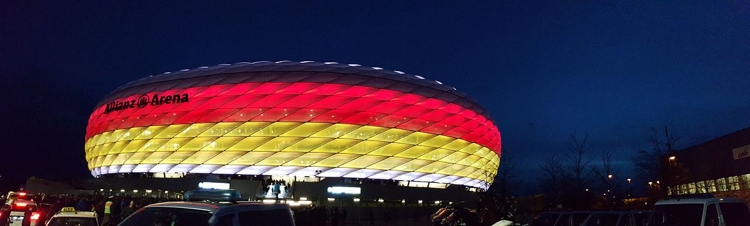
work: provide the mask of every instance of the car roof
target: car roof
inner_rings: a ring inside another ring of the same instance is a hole
[[[60,212],[54,215],[53,218],[56,217],[72,217],[91,218],[96,218],[97,216],[95,212],[89,211],[77,211],[75,212]]]
[[[211,212],[216,212],[220,210],[222,213],[227,212],[238,212],[252,210],[259,210],[286,209],[291,209],[287,204],[270,204],[255,202],[222,203],[202,202],[174,201],[176,202],[165,202],[153,204],[147,206],[144,208],[178,208],[200,210]]]
[[[592,212],[594,211],[566,211],[562,210],[558,211],[557,210],[555,211],[546,211],[539,214],[543,214],[546,213],[555,214],[587,214]]]
[[[628,214],[632,212],[626,211],[595,211],[590,213],[591,214],[598,214],[596,215],[604,214],[619,215],[624,214]]]
[[[731,197],[728,197],[724,198],[692,198],[676,199],[672,199],[662,200],[655,203],[655,205],[663,205],[684,204],[703,204],[716,202],[721,203],[745,203],[744,201],[738,198]]]
[[[273,204],[254,202],[238,202],[238,204],[230,206],[225,207],[227,208],[222,208],[222,212],[225,209],[230,210],[235,209],[240,211],[255,210],[259,210],[257,211],[264,210],[286,209],[290,209],[289,205],[285,204],[273,203]]]
[[[166,202],[151,204],[144,208],[179,208],[199,210],[214,212],[220,208],[220,204],[217,203],[199,202],[174,201],[172,202]]]

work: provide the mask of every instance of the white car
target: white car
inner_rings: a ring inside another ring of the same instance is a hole
[[[746,226],[750,220],[750,211],[746,203],[741,199],[729,197],[723,198],[714,197],[710,194],[698,194],[694,195],[686,195],[674,196],[664,200],[659,201],[655,203],[654,208],[648,222],[648,226],[696,225],[705,226]]]
[[[61,211],[55,214],[51,219],[46,222],[46,226],[98,226],[99,224],[96,212],[88,211],[77,211],[72,207],[64,207]]]
[[[25,194],[27,192],[18,192],[10,194],[8,200],[2,208],[0,215],[4,225],[15,226],[32,226],[41,225],[41,212],[39,212],[36,203],[32,200],[33,196]]]

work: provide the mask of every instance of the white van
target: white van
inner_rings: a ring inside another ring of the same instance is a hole
[[[652,226],[694,225],[707,226],[747,226],[750,221],[750,211],[747,204],[742,199],[728,197],[726,198],[717,198],[709,194],[700,194],[696,195],[676,196],[664,200],[658,201],[655,205],[647,225]]]

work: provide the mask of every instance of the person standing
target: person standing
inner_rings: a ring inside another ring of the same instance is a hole
[[[345,208],[342,208],[341,213],[341,217],[342,225],[346,226],[347,224],[346,225],[347,217],[347,212]]]
[[[338,207],[333,207],[331,211],[331,218],[332,226],[338,226],[339,220],[339,214]]]
[[[273,194],[276,199],[281,198],[279,197],[280,191],[280,182],[275,182],[273,186]]]
[[[122,220],[123,220],[133,213],[136,210],[134,201],[130,201],[128,206],[125,206],[122,210],[120,215],[121,219]]]
[[[369,214],[370,226],[374,226],[374,214],[372,210],[373,209],[369,209]]]
[[[76,210],[83,211],[87,211],[91,209],[91,207],[90,207],[86,197],[81,197],[78,202],[76,206]]]
[[[112,196],[109,196],[107,200],[104,205],[103,216],[101,225],[109,225],[112,212],[112,204],[113,206]]]

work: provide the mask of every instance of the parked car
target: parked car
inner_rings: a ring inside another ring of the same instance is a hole
[[[182,226],[197,226],[202,225],[206,226],[225,225],[260,225],[291,226],[295,225],[292,211],[288,204],[270,204],[255,202],[249,202],[237,201],[241,200],[238,192],[234,190],[198,190],[186,192],[185,196],[186,202],[165,202],[148,205],[140,209],[118,225],[122,226],[161,225]]]
[[[667,199],[656,202],[653,210],[648,222],[648,226],[700,225],[701,226],[746,226],[750,220],[750,211],[746,203],[741,199],[729,197],[725,198],[717,198],[710,194],[697,194],[695,195],[688,195],[672,196]]]
[[[588,211],[550,211],[538,214],[532,222],[531,226],[579,226],[588,216],[592,212]]]
[[[629,211],[602,211],[592,212],[587,218],[580,226],[644,226],[645,222],[643,219],[648,217],[648,211]]]

